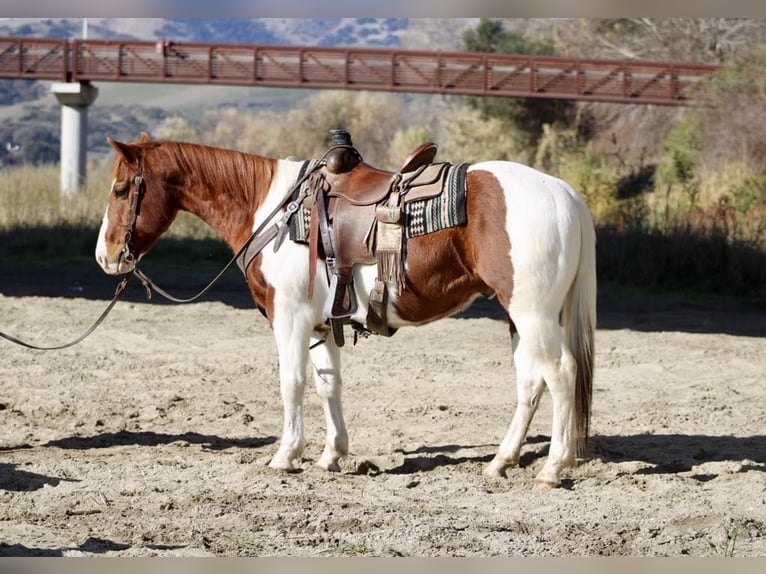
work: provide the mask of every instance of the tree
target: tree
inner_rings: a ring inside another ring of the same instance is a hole
[[[467,101],[469,105],[480,111],[484,118],[497,118],[508,121],[516,127],[524,137],[523,145],[535,146],[544,132],[543,125],[570,124],[575,119],[575,106],[571,101],[536,98],[474,97],[468,97]],[[469,51],[482,52],[508,53],[534,55],[551,55],[554,51],[553,40],[530,39],[517,30],[508,30],[503,22],[498,20],[482,20],[476,28],[464,33],[464,48]]]
[[[164,119],[154,131],[152,134],[156,139],[176,140],[193,142],[199,138],[199,134],[193,125],[185,118],[179,115],[174,115]]]
[[[617,19],[582,19],[575,21],[575,26],[566,27],[564,45],[569,46],[571,55],[613,58],[673,60],[704,63],[720,63],[753,46],[766,42],[766,20],[733,18],[621,18]]]

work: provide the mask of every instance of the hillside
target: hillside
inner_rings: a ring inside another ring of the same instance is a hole
[[[0,36],[16,36],[70,38],[119,39],[146,41],[162,38],[178,42],[205,42],[255,44],[346,46],[362,45],[375,47],[400,46],[402,35],[408,30],[408,18],[292,19],[288,18],[246,19],[80,18],[60,19],[0,19]],[[131,84],[106,82],[98,84],[99,95],[89,115],[89,152],[108,153],[104,135],[133,140],[142,129],[150,131],[166,117],[175,114],[199,116],[209,110],[229,106],[241,109],[290,109],[313,92],[307,90],[194,85]],[[57,101],[50,91],[50,83],[18,80],[0,80],[0,165],[58,161],[60,118]]]
[[[338,46],[399,46],[401,33],[408,28],[408,20],[404,18],[363,18],[317,19],[276,18],[256,19],[235,18],[205,19],[120,18],[88,18],[87,23],[87,34],[88,38],[150,40],[162,38],[179,42],[218,42],[252,44],[284,44]],[[0,25],[0,36],[31,36],[61,38],[83,37],[83,19],[6,19]]]

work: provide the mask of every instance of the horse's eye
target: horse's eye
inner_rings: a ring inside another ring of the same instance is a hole
[[[130,188],[129,184],[121,184],[115,185],[113,190],[116,198],[123,198],[127,196]]]

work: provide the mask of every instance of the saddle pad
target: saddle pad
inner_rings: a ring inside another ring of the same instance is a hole
[[[405,239],[423,235],[447,228],[466,224],[466,189],[465,184],[467,168],[471,165],[466,162],[449,166],[444,186],[440,195],[422,200],[405,201],[403,207],[404,215],[403,219]],[[305,202],[300,210],[289,221],[289,236],[293,242],[306,243],[308,238],[311,213],[310,200]],[[309,182],[304,182],[300,189],[296,191],[296,196],[303,190],[303,186],[307,186]],[[301,174],[311,167],[307,161]]]
[[[466,173],[470,164],[465,163],[449,166],[444,186],[440,195],[427,199],[405,202],[403,206],[404,214],[404,229],[406,239],[423,235],[447,228],[466,224]]]
[[[299,210],[289,219],[289,236],[292,241],[302,243],[307,243],[308,239],[311,214],[310,203],[310,196],[303,204]],[[299,181],[309,169],[313,169],[319,160],[313,159],[304,162],[299,173]],[[305,193],[309,185],[309,181],[307,178],[294,193],[294,198],[299,196],[301,193]]]

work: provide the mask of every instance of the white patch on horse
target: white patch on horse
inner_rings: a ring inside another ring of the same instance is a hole
[[[119,273],[119,265],[116,263],[109,263],[107,254],[106,235],[106,231],[109,225],[108,208],[107,206],[104,214],[98,236],[95,252],[95,256],[98,263],[104,271],[106,273],[112,275]]]

